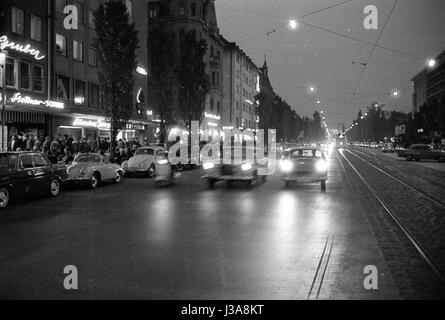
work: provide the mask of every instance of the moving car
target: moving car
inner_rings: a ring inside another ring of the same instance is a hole
[[[154,177],[156,172],[157,165],[157,161],[164,158],[166,154],[165,148],[161,146],[144,146],[136,150],[134,156],[129,159],[130,160],[122,162],[122,168],[125,175],[128,175],[134,173],[145,173],[149,177]]]
[[[385,143],[382,148],[382,152],[386,153],[389,152],[391,153],[396,151],[395,150],[394,147],[392,143]]]
[[[234,182],[240,182],[244,183],[249,187],[261,181],[265,181],[267,175],[259,175],[259,168],[267,168],[267,159],[257,159],[255,152],[255,148],[243,147],[231,147],[231,160],[229,164],[221,163],[221,159],[209,161],[203,164],[203,167],[207,174],[201,177],[207,181],[209,188],[213,188],[215,183],[221,181],[225,181],[229,187]],[[235,154],[241,155],[239,160],[235,160]]]
[[[399,150],[397,152],[398,157],[405,157],[407,161],[415,160],[419,161],[422,159],[437,160],[440,162],[445,162],[445,150],[433,149],[432,145],[426,144],[414,144],[409,147],[410,148]]]
[[[328,168],[327,161],[324,153],[318,148],[296,148],[288,151],[285,156],[281,160],[280,167],[283,174],[283,179],[285,182],[285,187],[290,187],[292,183],[307,183],[320,182],[322,192],[326,190],[326,184]]]
[[[371,142],[369,147],[372,149],[374,149],[378,148],[378,146],[377,142]]]
[[[123,173],[123,169],[117,164],[110,162],[108,158],[96,153],[84,153],[76,155],[71,165],[67,167],[69,179],[68,182],[84,184],[94,189],[100,186],[103,181],[112,181],[115,183],[120,183]]]
[[[67,179],[66,167],[52,165],[48,158],[44,154],[35,152],[7,152],[5,153],[0,153],[0,208],[5,208],[8,204],[11,198],[15,198],[29,194],[40,193],[45,193],[52,197],[58,196],[60,192],[60,186],[63,181]]]

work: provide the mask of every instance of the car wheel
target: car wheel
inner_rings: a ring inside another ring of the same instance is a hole
[[[147,171],[147,176],[150,177],[154,177],[156,173],[156,168],[155,164],[152,163]]]
[[[321,182],[321,191],[326,191],[326,181],[324,180],[322,181]]]
[[[407,157],[406,155],[406,160],[408,161],[412,161],[413,157],[412,155],[408,155]]]
[[[93,189],[97,189],[95,188],[99,187],[101,180],[100,174],[97,172],[95,172],[92,176],[90,180],[90,187]]]
[[[184,165],[182,163],[178,163],[176,166],[176,170],[180,172],[182,172],[184,169]]]
[[[8,205],[10,197],[9,194],[8,190],[5,188],[0,188],[0,208],[4,208]]]
[[[60,182],[56,179],[52,179],[50,185],[50,187],[48,191],[48,195],[52,197],[56,197],[57,196],[60,194]]]
[[[117,171],[116,174],[116,176],[113,181],[114,183],[119,184],[121,182],[122,178],[122,173],[121,171]]]
[[[440,156],[438,159],[439,162],[445,162],[445,157],[444,156]]]
[[[215,180],[213,179],[208,179],[207,184],[208,182],[208,187],[209,189],[213,189],[215,184]]]

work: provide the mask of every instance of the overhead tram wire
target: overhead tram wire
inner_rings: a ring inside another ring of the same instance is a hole
[[[365,69],[367,66],[371,58],[380,39],[383,34],[387,24],[390,19],[395,8],[397,4],[398,0],[395,0],[387,19],[386,19],[384,24],[370,52],[366,61],[363,65],[361,69],[359,80],[358,80],[355,88],[353,92],[353,96],[355,96],[360,86],[364,73]]]

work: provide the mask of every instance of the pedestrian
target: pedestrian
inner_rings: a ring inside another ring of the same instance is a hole
[[[49,152],[50,150],[51,143],[50,138],[49,136],[46,136],[42,146],[44,152]]]

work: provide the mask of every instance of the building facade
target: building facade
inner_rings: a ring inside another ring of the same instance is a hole
[[[428,101],[434,99],[440,100],[445,98],[445,50],[439,56],[435,58],[436,64],[432,69],[425,68],[420,72],[411,80],[413,83],[412,110],[413,115],[420,110],[421,106]]]
[[[1,25],[0,30],[0,48],[4,58],[4,67],[1,71],[2,86],[1,91],[1,103],[5,98],[5,108],[2,112],[2,150],[10,149],[12,138],[17,135],[28,135],[41,138],[50,133],[52,129],[52,120],[55,115],[61,113],[64,108],[64,104],[56,101],[49,95],[50,79],[50,53],[48,49],[48,21],[47,17],[48,7],[47,1],[33,1],[31,6],[30,1],[20,0],[3,0],[0,4]]]
[[[55,117],[53,125],[55,135],[67,135],[77,139],[84,137],[95,142],[100,138],[109,137],[110,124],[105,117],[101,108],[103,100],[98,74],[98,63],[97,50],[94,44],[96,37],[94,18],[94,12],[104,0],[53,0],[51,10],[53,18],[51,28],[53,30],[50,45],[53,53],[52,82],[50,93],[52,98],[65,104],[64,113]],[[147,83],[144,68],[146,59],[145,50],[140,49],[146,47],[146,30],[139,24],[135,24],[141,42],[137,51],[138,61],[138,67],[134,72],[135,78],[134,95],[134,109],[133,114],[126,128],[119,133],[117,138],[129,140],[136,137],[141,143],[152,140],[154,123],[149,121],[144,99],[143,98]],[[73,5],[77,8],[78,16],[78,29],[66,29],[64,25],[65,14],[63,9],[68,5]],[[127,7],[127,11],[131,20],[135,21],[132,13],[146,11],[148,4],[144,1],[123,0]]]
[[[251,131],[258,129],[255,107],[256,100],[255,96],[260,92],[259,77],[259,69],[246,53],[234,43],[225,40],[224,54],[223,89],[224,94],[223,97],[222,123],[224,129],[234,128]]]
[[[201,134],[207,138],[213,137],[215,139],[219,137],[221,130],[221,117],[223,102],[223,59],[224,43],[222,38],[219,33],[215,11],[214,0],[149,0],[148,5],[148,29],[149,33],[155,28],[160,26],[164,32],[174,35],[175,43],[175,51],[179,56],[179,47],[182,39],[187,32],[193,31],[199,40],[203,39],[207,42],[208,49],[205,57],[206,71],[210,79],[210,89],[206,99],[203,120],[201,124]],[[184,126],[184,122],[178,111],[179,107],[178,86],[172,87],[173,98],[173,117],[179,127],[185,130]],[[150,62],[150,52],[148,52],[149,60]],[[150,95],[150,86],[148,90]]]

